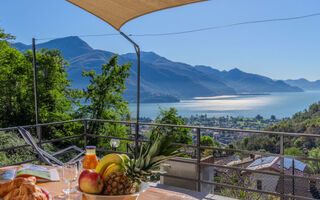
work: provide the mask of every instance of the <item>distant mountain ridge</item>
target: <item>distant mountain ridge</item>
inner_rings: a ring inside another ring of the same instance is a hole
[[[141,52],[141,102],[175,102],[183,98],[203,97],[233,94],[249,94],[279,92],[299,92],[303,90],[298,87],[289,85],[283,81],[275,81],[267,77],[244,72],[236,68],[229,71],[220,71],[207,66],[192,66],[184,63],[171,61],[152,52]],[[77,88],[83,88],[90,82],[81,76],[82,70],[96,70],[100,73],[101,65],[106,63],[115,53],[91,48],[86,42],[75,36],[60,38],[36,45],[37,49],[43,48],[56,49],[60,50],[65,58],[71,65],[68,69],[69,78],[73,80],[72,85]],[[119,55],[119,63],[133,62],[133,64],[130,70],[130,76],[126,82],[127,90],[124,96],[128,101],[133,102],[136,100],[136,55],[133,53]],[[11,45],[21,51],[25,51],[31,48],[31,45],[26,45],[22,43],[15,43]]]
[[[295,80],[289,79],[285,81],[288,84],[292,86],[295,86],[301,88],[305,90],[320,90],[320,80],[313,81],[309,81],[303,78],[299,79],[297,79]]]
[[[284,81],[280,80],[275,81],[267,77],[255,74],[243,72],[237,68],[235,68],[229,71],[221,71],[212,68],[208,66],[195,66],[195,68],[206,73],[214,78],[214,79],[222,81],[227,85],[231,87],[235,90],[237,94],[263,93],[278,92],[293,92],[302,91],[301,89],[295,86],[289,86]]]

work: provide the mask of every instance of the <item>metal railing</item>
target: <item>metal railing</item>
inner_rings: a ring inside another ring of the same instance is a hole
[[[284,181],[286,178],[295,179],[302,179],[307,181],[320,182],[320,178],[307,175],[302,176],[290,174],[285,174],[284,158],[289,158],[299,160],[313,161],[320,162],[320,159],[303,156],[294,156],[284,155],[284,137],[320,138],[320,135],[299,133],[280,132],[256,130],[247,130],[227,128],[180,125],[149,123],[140,122],[138,126],[157,127],[188,128],[196,131],[194,131],[196,137],[195,144],[188,144],[174,143],[174,145],[178,145],[187,148],[195,149],[196,153],[196,159],[171,159],[171,161],[192,164],[196,165],[196,178],[189,178],[166,174],[160,174],[160,176],[180,179],[197,183],[197,191],[201,190],[200,184],[208,184],[224,188],[243,191],[265,195],[270,195],[284,199],[313,199],[312,197],[300,196],[296,194],[285,193],[284,189],[285,185]],[[202,134],[202,130],[220,131],[238,133],[278,135],[280,138],[280,153],[274,153],[228,148],[205,146],[200,145],[200,138]],[[245,187],[221,182],[201,180],[201,167],[209,166],[229,170],[229,172],[245,172],[279,177],[280,192],[272,191],[266,191],[258,189],[254,187]],[[253,170],[242,167],[214,164],[216,163],[201,162],[202,150],[206,150],[206,149],[223,152],[230,152],[251,155],[251,154],[263,156],[274,156],[280,158],[280,173],[261,170]],[[21,127],[28,129],[36,128],[41,130],[43,127],[67,124],[70,123],[83,123],[83,131],[81,134],[48,140],[43,140],[41,131],[37,131],[37,137],[39,145],[53,143],[78,138],[83,138],[84,149],[88,143],[88,139],[93,138],[116,139],[140,143],[149,142],[149,140],[144,140],[137,137],[127,138],[118,137],[89,133],[87,128],[89,122],[103,123],[120,124],[128,126],[136,126],[137,122],[127,121],[118,121],[94,119],[79,119],[77,120],[73,120],[22,126]],[[8,147],[0,149],[0,153],[22,148],[28,147],[28,145],[20,145],[18,146]],[[13,131],[17,130],[17,127],[11,127],[7,128],[0,128],[0,131]],[[117,151],[99,148],[97,152],[115,152]],[[39,161],[39,159],[33,159],[14,164],[16,165],[35,161]],[[0,160],[0,166],[4,167]],[[129,152],[121,152],[125,154]]]

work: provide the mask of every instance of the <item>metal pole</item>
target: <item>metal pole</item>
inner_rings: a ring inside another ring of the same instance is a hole
[[[135,51],[137,55],[137,109],[135,133],[135,154],[137,157],[138,152],[138,148],[139,130],[139,126],[140,108],[140,47],[130,38],[125,34],[123,32],[119,31],[120,34],[131,43],[132,43],[135,49]]]
[[[86,150],[87,142],[87,120],[85,120],[84,123],[84,147]]]
[[[280,177],[281,193],[281,199],[284,200],[284,192],[285,194],[284,187],[284,159],[285,158],[281,157],[280,162]],[[284,155],[284,137],[282,134],[280,137],[280,154],[283,155]]]
[[[201,134],[200,132],[200,128],[197,128],[197,191],[200,192],[201,192],[201,166],[200,167],[201,158],[200,139]]]
[[[293,177],[292,178],[292,195],[295,195],[295,181],[294,177]],[[294,161],[296,160],[292,159],[292,175],[294,176],[295,174],[295,162]]]
[[[38,103],[37,86],[37,75],[36,58],[36,53],[35,42],[35,38],[32,38],[32,44],[33,62],[33,69],[34,87],[34,96],[35,114],[35,119],[36,125],[39,124],[39,120]],[[39,141],[41,147],[41,139],[42,141],[41,135],[41,131],[39,126],[36,126],[37,135],[39,140]]]

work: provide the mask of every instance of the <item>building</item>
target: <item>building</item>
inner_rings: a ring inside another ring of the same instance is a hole
[[[298,196],[313,198],[318,195],[318,191],[314,185],[310,184],[309,180],[303,178],[293,177],[285,177],[282,183],[279,175],[275,175],[258,173],[245,171],[243,174],[247,176],[252,184],[251,187],[255,189],[264,191],[281,193],[283,189],[285,194],[294,194]],[[280,175],[281,163],[280,165],[281,158],[272,156],[260,158],[252,162],[246,169],[253,170],[257,170],[267,172],[279,173]],[[310,176],[305,173],[308,165],[303,162],[289,158],[284,158],[284,174],[289,175],[293,175],[303,177]]]
[[[168,175],[170,175],[192,179],[197,179],[197,172],[196,159],[176,158],[174,160],[170,160],[161,165],[161,171],[165,172]],[[194,181],[185,180],[183,179],[179,179],[171,177],[161,176],[160,179],[160,183],[165,185],[183,188],[191,190],[197,190],[197,183]],[[214,167],[209,165],[202,165],[201,168],[200,179],[205,181],[214,182]],[[214,193],[214,185],[210,184],[205,184],[201,183],[200,188],[201,192],[208,193]],[[214,156],[207,156],[209,157],[202,158],[201,161],[203,163],[214,163]]]

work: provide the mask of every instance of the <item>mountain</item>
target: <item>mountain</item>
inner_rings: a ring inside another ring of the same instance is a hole
[[[286,83],[292,86],[295,86],[301,88],[305,90],[320,90],[320,80],[314,81],[309,81],[303,78],[294,80],[290,79],[285,81]]]
[[[74,36],[73,36],[65,38],[61,38],[42,43],[36,45],[36,48],[40,49],[43,48],[54,49],[58,49],[62,51],[65,59],[68,60],[78,56],[81,55],[91,52],[93,49],[85,42],[78,37]],[[32,48],[32,46],[30,45],[26,45],[22,43],[16,43],[12,45],[21,51],[25,51]]]
[[[229,71],[220,71],[207,66],[195,66],[195,68],[209,75],[216,80],[222,81],[227,85],[235,90],[237,94],[251,94],[258,93],[283,92],[299,92],[303,90],[295,86],[291,86],[287,84],[283,81],[275,81],[267,77],[255,74],[247,73],[240,70],[236,68]]]
[[[220,71],[207,66],[192,66],[184,63],[172,61],[160,56],[153,52],[141,52],[141,102],[175,102],[182,98],[203,97],[233,94],[250,94],[274,92],[297,92],[302,91],[300,88],[289,85],[282,81],[275,81],[266,77],[254,74],[244,72],[238,69],[234,69],[229,71]],[[82,70],[95,70],[100,73],[101,65],[106,63],[115,53],[91,48],[86,42],[75,36],[60,38],[36,45],[37,49],[43,48],[56,49],[60,49],[65,59],[69,62],[70,66],[67,70],[69,78],[73,80],[72,85],[76,88],[84,88],[89,82],[89,80],[81,76]],[[119,63],[121,64],[129,62],[133,63],[130,72],[130,76],[126,82],[127,90],[124,95],[126,99],[133,103],[136,99],[136,80],[137,76],[136,71],[137,68],[136,63],[137,59],[135,53],[119,54]],[[22,43],[15,43],[11,45],[21,51],[25,51],[31,48],[31,45],[26,45]]]
[[[179,98],[189,98],[197,96],[212,96],[224,94],[235,94],[234,88],[231,88],[222,82],[217,80],[213,79],[205,73],[198,70],[194,67],[183,63],[175,62],[171,61],[159,56],[152,52],[141,52],[141,76],[146,87],[150,90],[161,91],[159,92],[165,91],[169,94],[175,96]],[[134,54],[125,54],[120,57],[124,57],[129,60],[133,61],[135,67],[136,59]]]

